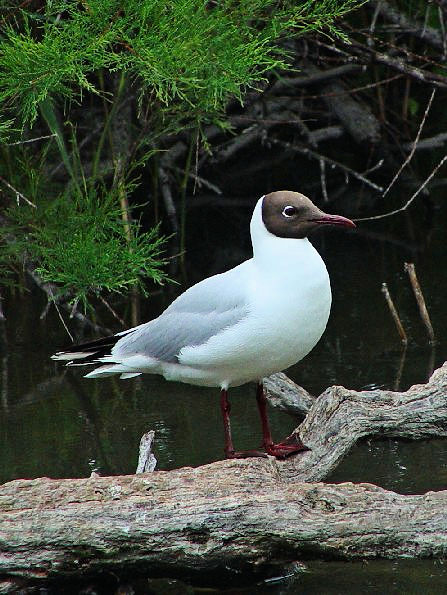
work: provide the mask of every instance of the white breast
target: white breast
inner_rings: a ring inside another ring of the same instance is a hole
[[[200,383],[224,386],[236,386],[252,380],[257,380],[286,368],[300,360],[315,346],[325,329],[329,315],[331,300],[330,282],[324,262],[308,240],[294,240],[280,239],[271,235],[268,248],[261,256],[255,252],[255,258],[245,264],[243,284],[247,287],[250,314],[238,324],[213,337],[202,346],[183,348],[179,360],[181,365],[188,367],[188,377],[194,368],[204,377]],[[182,381],[199,383],[198,378],[189,380],[183,377]]]

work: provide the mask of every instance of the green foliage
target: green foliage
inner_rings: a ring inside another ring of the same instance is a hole
[[[14,122],[14,120],[10,119],[8,120],[0,121],[0,143],[8,141],[12,132],[14,132],[13,128]]]
[[[138,222],[130,222],[130,229],[123,226],[122,215],[115,196],[105,191],[99,193],[92,189],[84,193],[73,193],[70,199],[63,195],[40,206],[37,210],[18,208],[9,211],[9,218],[24,230],[26,239],[26,253],[38,265],[37,270],[43,280],[59,284],[61,293],[87,306],[89,294],[98,294],[102,291],[121,292],[136,286],[145,293],[144,281],[148,278],[160,284],[167,278],[162,269],[166,261],[162,256],[164,238],[159,237],[157,226],[148,232],[141,232]]]
[[[8,193],[14,194],[14,187],[38,206],[34,210],[22,202],[8,212],[10,227],[0,229],[0,242],[6,242],[0,257],[0,268],[24,253],[36,262],[43,279],[58,284],[61,292],[87,305],[89,295],[105,291],[119,292],[135,286],[144,290],[144,279],[163,280],[161,246],[157,228],[142,233],[138,224],[127,221],[129,197],[135,188],[129,177],[160,149],[159,138],[186,128],[194,128],[204,144],[203,127],[209,121],[226,128],[225,107],[232,97],[242,102],[243,92],[265,78],[268,72],[286,67],[289,57],[281,40],[290,36],[324,28],[328,34],[338,34],[333,20],[360,5],[362,0],[224,0],[217,2],[202,0],[53,0],[46,2],[19,3],[2,9],[0,28],[0,140],[21,132],[27,136],[32,125],[39,129],[37,136],[52,134],[51,140],[30,147],[3,148],[0,173],[8,178]],[[121,108],[134,93],[142,125],[135,131]],[[82,156],[78,130],[83,127],[85,140],[91,130],[91,113],[98,133]],[[64,170],[66,179],[52,178],[51,172]],[[184,175],[183,199],[187,183]]]
[[[68,14],[66,19],[62,19],[58,24],[49,12],[39,26],[32,22],[32,15],[22,12],[23,25],[20,31],[9,25],[4,29],[0,49],[0,100],[16,104],[18,108],[21,121],[32,123],[36,118],[39,103],[43,101],[51,94],[62,97],[74,97],[75,84],[81,91],[86,90],[95,92],[95,86],[88,81],[88,74],[94,70],[106,65],[109,54],[105,51],[110,40],[107,36],[98,35],[97,22],[90,20],[90,26],[84,29],[86,13],[81,10],[76,14],[76,18]]]
[[[212,4],[203,0],[124,0],[91,0],[87,3],[65,0],[48,2],[44,16],[22,11],[20,30],[10,25],[4,28],[0,42],[0,101],[18,106],[21,123],[32,123],[37,117],[39,104],[50,96],[72,99],[80,98],[84,92],[99,92],[90,74],[102,69],[124,70],[141,81],[142,92],[152,92],[163,108],[170,107],[181,111],[183,117],[210,118],[221,112],[230,96],[241,98],[241,92],[261,79],[267,71],[285,66],[286,52],[278,47],[277,42],[282,36],[324,28],[335,34],[333,20],[362,3],[356,0],[309,0],[298,3],[290,1],[260,0],[225,1]]]

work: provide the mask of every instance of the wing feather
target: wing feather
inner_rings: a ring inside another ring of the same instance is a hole
[[[246,293],[241,290],[240,277],[235,273],[247,264],[247,262],[225,273],[208,278],[192,287],[179,296],[158,318],[140,326],[120,339],[112,350],[112,357],[123,357],[138,353],[167,362],[176,362],[181,349],[185,347],[202,345],[212,337],[237,324],[247,316],[249,311]]]

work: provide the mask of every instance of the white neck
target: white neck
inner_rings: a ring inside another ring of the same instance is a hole
[[[268,231],[264,224],[262,217],[262,208],[263,196],[258,201],[254,210],[250,225],[250,229],[253,249],[253,258],[255,263],[267,268],[277,269],[281,269],[283,265],[288,267],[292,260],[298,266],[305,266],[315,259],[321,260],[319,255],[310,243],[307,238],[298,239],[290,238],[281,238]]]

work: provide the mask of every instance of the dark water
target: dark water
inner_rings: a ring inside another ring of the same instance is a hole
[[[185,465],[199,465],[222,458],[223,441],[217,390],[170,383],[154,376],[122,381],[112,378],[85,381],[79,371],[68,371],[51,361],[48,356],[69,341],[57,315],[53,310],[44,322],[38,319],[45,303],[41,295],[29,292],[6,297],[4,308],[8,320],[0,327],[0,481],[41,476],[62,477],[86,477],[94,468],[103,474],[122,474],[135,472],[139,439],[148,428],[156,430],[156,454],[160,469],[170,469]],[[446,273],[447,251],[447,206],[441,197],[436,202],[432,222],[426,222],[417,214],[411,218],[364,224],[356,234],[334,230],[314,237],[313,241],[325,259],[332,280],[334,299],[332,314],[325,336],[312,353],[288,373],[314,395],[333,383],[355,388],[384,387],[404,390],[412,384],[426,381],[432,370],[447,359]],[[444,593],[446,584],[445,566],[439,561],[368,562],[364,563],[308,563],[308,571],[293,577],[229,590],[233,593],[353,593],[364,591],[375,593]],[[390,441],[366,441],[356,446],[328,480],[371,482],[402,493],[418,493],[447,487],[447,441],[398,442]],[[237,218],[229,208],[209,207],[194,213],[196,225],[194,235],[190,232],[188,259],[189,282],[230,267],[250,255],[246,228],[250,213],[249,205]],[[232,389],[232,423],[236,448],[248,448],[258,444],[260,440],[253,385]],[[435,350],[430,347],[402,263],[414,261],[439,341]],[[381,282],[387,281],[411,340],[404,354],[381,292]],[[275,437],[285,436],[296,424],[296,419],[274,410],[270,414]],[[150,303],[152,317],[166,305],[164,296],[157,296]],[[178,583],[178,593],[189,592]],[[148,586],[140,592],[154,592]],[[75,324],[67,322],[76,333]]]

